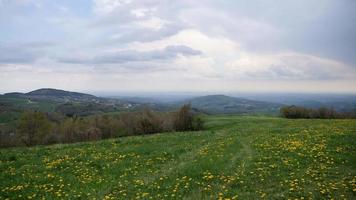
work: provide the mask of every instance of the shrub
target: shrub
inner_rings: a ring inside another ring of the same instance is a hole
[[[147,108],[140,112],[122,113],[118,115],[98,115],[83,117],[79,117],[75,115],[71,117],[65,116],[58,113],[45,113],[34,111],[28,111],[23,113],[17,123],[16,134],[13,134],[13,131],[1,128],[0,137],[1,141],[0,146],[19,146],[20,141],[28,146],[39,144],[70,143],[83,141],[94,140],[123,136],[149,134],[162,132],[185,131],[193,131],[203,129],[204,121],[199,116],[192,112],[190,103],[181,107],[178,112],[164,113],[157,113]]]
[[[203,119],[199,116],[197,116],[193,118],[193,130],[195,131],[202,130],[204,127],[204,123]]]
[[[323,107],[316,109],[308,109],[300,106],[296,106],[292,105],[294,106],[290,106],[282,107],[280,110],[282,117],[289,118],[317,118],[324,119],[343,118],[352,118],[352,115],[348,113],[340,113],[336,111],[332,108],[327,108]]]
[[[282,116],[288,118],[310,118],[310,110],[306,109],[307,108],[291,105],[293,106],[290,106],[282,107],[280,111],[281,111]]]

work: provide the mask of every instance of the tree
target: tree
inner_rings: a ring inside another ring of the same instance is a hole
[[[100,117],[99,118],[97,125],[97,129],[98,128],[101,130],[102,134],[102,138],[111,138],[117,136],[120,132],[123,126],[120,120],[115,118],[114,116],[104,115]]]
[[[60,124],[60,131],[63,138],[63,142],[69,143],[70,142],[74,142],[78,136],[77,137],[78,133],[77,119],[75,118],[69,118],[65,120]]]
[[[145,110],[140,114],[140,118],[138,124],[141,134],[149,134],[161,132],[163,130],[162,123],[163,125],[163,120],[159,119],[161,118],[151,110],[149,108],[145,108]]]
[[[40,143],[46,134],[49,134],[51,130],[51,124],[44,113],[36,111],[27,111],[22,114],[22,115],[19,120],[17,126],[17,132],[22,141],[28,146],[34,145]]]
[[[190,112],[191,106],[190,104],[186,104],[182,106],[176,115],[174,122],[174,124],[175,130],[180,131],[188,131],[193,129],[193,114]]]

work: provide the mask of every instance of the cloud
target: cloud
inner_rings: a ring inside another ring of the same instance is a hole
[[[130,3],[130,1],[128,0],[94,0],[94,12],[100,15],[111,13],[113,11],[118,7],[122,5]]]
[[[64,0],[59,2],[39,0],[0,0],[0,73],[5,81],[14,84],[13,78],[46,76],[51,73],[59,77],[69,74],[84,75],[78,80],[102,80],[104,85],[119,85],[125,83],[127,88],[148,88],[147,84],[130,84],[129,80],[140,80],[146,83],[155,79],[154,88],[162,85],[171,86],[171,90],[190,88],[194,83],[198,87],[205,83],[210,89],[236,89],[239,82],[244,84],[240,87],[251,88],[257,83],[275,90],[278,82],[283,82],[286,88],[300,88],[297,84],[316,82],[321,91],[325,85],[342,85],[350,91],[356,90],[352,83],[356,80],[356,42],[355,38],[356,26],[351,22],[356,21],[355,2],[347,0],[334,1],[326,0],[310,1],[306,0],[294,1],[275,0],[271,1],[258,0],[252,1],[224,1],[206,0],[200,1],[182,0],[178,1],[162,0],[95,0],[91,1],[81,0],[72,1]],[[94,85],[84,84],[89,88]]]
[[[226,64],[226,70],[229,71],[232,77],[238,77],[242,79],[257,80],[255,79],[266,80],[331,80],[356,79],[356,69],[344,63],[311,55],[303,54],[292,52],[286,52],[288,53],[270,54],[244,54],[240,56],[240,58]]]
[[[136,42],[149,42],[159,40],[173,35],[188,27],[180,20],[179,13],[182,8],[181,3],[166,1],[157,1],[153,0],[147,1],[105,0],[95,0],[94,9],[96,16],[90,27],[93,30],[101,30],[105,31],[105,34],[110,35],[109,40],[109,44],[122,44]]]
[[[152,27],[144,26],[139,25],[131,27],[130,29],[125,28],[116,30],[111,33],[111,36],[109,40],[112,45],[112,43],[121,44],[137,42],[147,42],[156,41],[176,34],[181,30],[183,29],[183,26],[175,23],[176,24],[172,24],[158,25],[159,26],[152,25]]]
[[[0,46],[0,63],[26,63],[33,62],[37,56],[36,55],[35,53],[21,48],[16,47]]]
[[[162,60],[174,59],[178,56],[194,56],[199,55],[203,52],[198,51],[186,46],[180,45],[176,46],[168,46],[163,49],[159,50],[146,51],[128,50],[123,50],[111,53],[102,54],[102,55],[91,58],[83,57],[85,58],[80,58],[80,56],[76,57],[59,59],[60,62],[68,63],[87,64],[109,64],[135,62]]]
[[[45,49],[49,47],[54,45],[54,44],[46,42],[32,42],[30,43],[15,44],[9,43],[0,43],[0,63],[6,64],[11,63],[32,63],[42,56],[44,55]]]

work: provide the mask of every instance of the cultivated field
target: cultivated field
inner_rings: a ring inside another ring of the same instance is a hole
[[[29,148],[0,149],[0,199],[140,199],[302,199],[356,199],[356,120],[291,120],[276,118],[256,117],[215,116],[206,118],[207,131],[180,133],[171,133],[123,138],[87,143],[45,146]]]

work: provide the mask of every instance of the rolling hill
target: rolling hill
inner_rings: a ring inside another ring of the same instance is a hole
[[[56,111],[67,115],[88,115],[97,113],[123,111],[138,110],[149,107],[157,111],[171,111],[176,110],[182,105],[186,103],[191,103],[193,109],[197,112],[211,114],[255,114],[259,113],[266,114],[274,114],[278,113],[279,109],[283,104],[273,103],[268,102],[251,100],[242,98],[238,98],[222,95],[213,95],[197,97],[177,102],[161,102],[158,100],[141,98],[137,97],[111,98],[98,97],[93,95],[48,88],[44,88],[25,93],[20,93],[16,92],[0,95],[0,104],[3,110],[22,110],[31,109],[49,112]]]
[[[243,114],[262,113],[266,114],[269,113],[278,113],[280,108],[284,104],[273,103],[261,101],[257,101],[241,98],[232,97],[224,95],[210,95],[206,96],[198,97],[184,101],[184,103],[191,103],[192,107],[212,114]]]
[[[127,111],[138,110],[149,107],[157,111],[171,111],[176,110],[182,105],[186,103],[191,103],[192,107],[199,112],[211,114],[278,114],[281,106],[294,104],[313,108],[323,106],[328,107],[332,107],[340,111],[349,111],[355,108],[355,104],[354,99],[350,98],[346,99],[338,99],[322,102],[305,97],[302,101],[298,101],[297,96],[294,101],[282,103],[285,101],[277,102],[275,99],[270,101],[260,98],[260,100],[247,98],[240,98],[223,95],[212,95],[193,97],[183,100],[168,102],[160,101],[158,97],[154,98],[132,97],[100,97],[88,94],[48,88],[44,88],[25,93],[13,92],[0,95],[0,110],[8,110],[6,111],[33,109],[48,112],[58,111],[59,112],[66,112],[70,111],[71,115],[79,110],[81,114],[86,115],[90,113],[106,112]],[[89,113],[87,109],[91,109]]]
[[[332,108],[340,112],[351,112],[356,110],[356,94],[317,94],[295,93],[272,93],[270,94],[242,94],[243,98],[260,101],[264,101],[283,104],[287,105],[291,105],[302,106],[308,108],[317,109],[323,107]]]
[[[83,102],[90,101],[97,101],[101,98],[99,98],[93,95],[75,92],[73,92],[61,90],[49,88],[44,88],[25,93],[14,92],[10,93],[6,93],[3,95],[4,97],[25,98],[36,100],[58,101],[66,101],[64,102],[73,101]]]
[[[93,95],[83,93],[73,92],[55,89],[47,88],[42,88],[44,89],[40,89],[29,92],[24,95],[31,98],[37,98],[42,99],[40,98],[47,99],[59,100],[68,101],[97,101],[100,99],[99,98]]]
[[[129,110],[134,108],[138,105],[126,101],[110,98],[103,98],[88,94],[61,90],[48,88],[44,88],[25,93],[14,92],[10,93],[5,93],[4,95],[0,95],[0,119],[2,115],[8,115],[9,112],[14,113],[20,113],[26,110],[36,110],[44,112],[58,112],[69,116],[76,115],[83,116],[100,113],[109,112],[114,112],[124,110]]]

